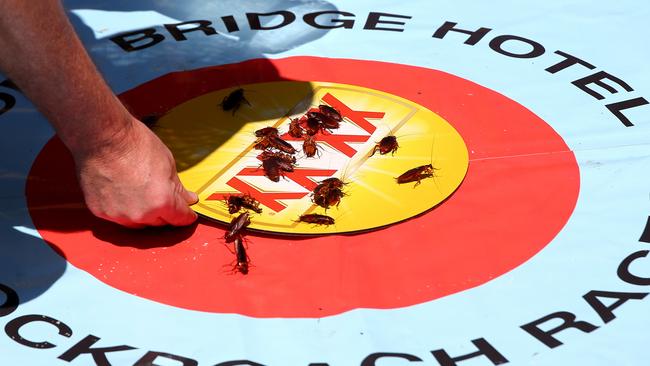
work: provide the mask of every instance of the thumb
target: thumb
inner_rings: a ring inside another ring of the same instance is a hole
[[[193,205],[199,201],[198,195],[194,192],[188,190],[187,191],[176,174],[173,179],[173,183],[175,184],[175,190],[182,200],[188,205]]]
[[[181,192],[181,196],[184,201],[189,205],[192,205],[198,202],[199,200],[198,196],[195,192],[189,191],[183,188]]]
[[[177,196],[174,205],[169,207],[170,208],[161,214],[161,218],[167,223],[173,226],[185,226],[190,225],[196,221],[199,216],[187,205],[186,201],[183,201],[181,197]]]

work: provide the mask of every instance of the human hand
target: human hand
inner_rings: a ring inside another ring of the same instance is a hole
[[[147,226],[161,226],[166,225],[183,226],[192,224],[197,218],[197,214],[188,207],[199,200],[196,194],[185,189],[178,177],[173,157],[167,146],[141,122],[132,117],[129,126],[104,144],[95,148],[72,152],[76,162],[78,178],[87,206],[94,215],[130,228],[141,228]]]
[[[133,228],[154,225],[190,225],[198,216],[187,206],[197,201],[197,195],[185,190],[178,178],[171,153],[155,135],[128,112],[100,75],[74,31],[59,0],[43,0],[36,6],[29,2],[17,0],[3,0],[0,15],[0,68],[4,74],[11,78],[47,118],[75,159],[79,181],[87,205],[92,213],[102,218]]]

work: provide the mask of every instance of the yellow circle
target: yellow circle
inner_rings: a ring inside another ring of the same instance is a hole
[[[154,130],[174,153],[181,180],[187,189],[198,192],[200,202],[192,207],[197,213],[228,224],[235,217],[229,213],[222,196],[247,193],[261,202],[262,214],[251,213],[250,229],[292,234],[319,234],[361,231],[381,227],[413,217],[436,206],[454,192],[463,180],[468,168],[468,153],[463,139],[451,125],[435,113],[409,100],[380,91],[352,85],[318,82],[271,82],[243,86],[245,99],[236,111],[224,111],[220,104],[235,88],[220,90],[197,97],[174,108],[158,121]],[[269,126],[277,127],[281,135],[287,132],[291,118],[299,118],[320,104],[327,104],[339,109],[344,118],[340,128],[318,136],[319,155],[307,158],[302,151],[302,141],[289,141],[297,149],[295,170],[275,183],[266,177],[258,156],[260,151],[253,148],[256,141],[254,131]],[[313,203],[311,191],[317,183],[331,177],[340,178],[345,184],[340,204],[325,209]],[[381,139],[390,135],[396,136],[399,147],[395,153],[370,155]],[[411,174],[409,183],[399,184],[396,178],[408,171],[429,164],[433,165],[432,176],[417,180],[417,174]],[[299,222],[299,217],[308,214],[329,215],[335,222],[330,226]]]

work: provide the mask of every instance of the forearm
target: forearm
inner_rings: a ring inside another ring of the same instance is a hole
[[[59,0],[39,0],[37,4],[23,0],[0,0],[0,69],[10,77],[35,104],[48,119],[64,142],[76,156],[87,154],[89,151],[100,152],[105,145],[118,143],[124,139],[132,125],[132,118],[100,76],[74,31],[63,10]]]
[[[70,24],[58,0],[41,0],[34,2],[23,0],[0,0],[0,69],[9,76],[47,117],[75,158],[80,187],[89,210],[97,216],[130,227],[170,225],[190,225],[198,216],[187,206],[199,200],[195,194],[184,189],[177,175],[172,154],[152,132],[130,115],[101,78]]]

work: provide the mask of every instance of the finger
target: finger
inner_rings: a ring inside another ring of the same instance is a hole
[[[184,200],[188,205],[192,205],[197,203],[199,200],[198,195],[194,192],[183,189],[182,193],[180,194],[182,195]]]
[[[120,225],[130,229],[136,229],[134,230],[145,228],[146,226],[147,225],[133,223],[125,222],[115,222],[118,223]]]
[[[169,209],[161,218],[171,225],[176,226],[185,226],[190,225],[197,220],[198,216],[187,204],[185,199],[179,196],[178,195],[174,206]]]
[[[147,226],[144,224],[135,222],[126,218],[110,218],[112,219],[108,219],[108,220],[113,222],[130,229],[141,229]]]
[[[185,202],[188,205],[192,205],[198,202],[199,200],[198,195],[194,192],[190,191],[186,189],[185,188],[178,177],[178,175],[177,174],[174,178],[174,182],[176,191],[180,193],[181,197]]]
[[[137,225],[141,225],[144,227],[158,227],[165,226],[171,224],[160,214],[169,210],[164,208],[159,208],[157,209],[153,209],[148,212],[144,215],[138,218],[133,220]]]
[[[121,216],[109,218],[107,219],[118,224],[125,227],[132,229],[141,229],[147,227],[155,227],[169,225],[166,221],[160,217],[154,216],[134,218],[127,215],[125,216]]]
[[[102,212],[92,212],[97,218],[114,223],[127,228],[132,229],[139,229],[145,227],[145,225],[141,223],[138,223],[132,220],[125,216],[113,215],[106,214]]]
[[[168,225],[168,222],[162,218],[160,217],[156,217],[156,218],[150,221],[145,223],[146,226],[157,227]]]

